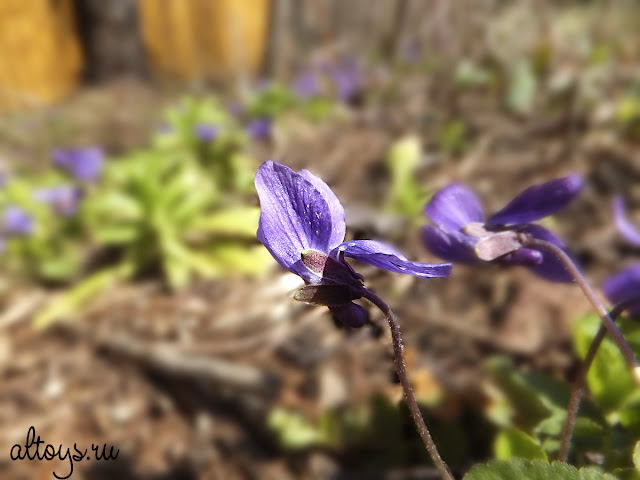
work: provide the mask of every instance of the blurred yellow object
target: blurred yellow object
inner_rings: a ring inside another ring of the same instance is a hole
[[[72,0],[0,0],[0,112],[52,103],[71,91],[76,85],[82,64],[82,56],[75,30]]]
[[[268,23],[270,0],[139,0],[141,24],[143,39],[151,66],[162,73],[169,74],[181,79],[193,80],[208,76],[234,74],[241,75],[257,72],[263,55]]]

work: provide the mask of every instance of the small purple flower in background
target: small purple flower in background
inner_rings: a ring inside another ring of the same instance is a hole
[[[504,264],[525,266],[534,273],[548,280],[568,283],[574,279],[555,256],[546,251],[522,247],[517,238],[518,233],[528,234],[534,238],[550,242],[566,251],[564,243],[544,227],[530,222],[549,216],[567,205],[580,191],[585,181],[578,175],[571,175],[528,188],[515,197],[508,205],[485,221],[480,201],[472,191],[463,185],[452,184],[437,192],[425,207],[426,216],[436,225],[424,226],[422,232],[423,242],[432,253],[446,260],[471,264],[494,260]]]
[[[635,263],[606,279],[602,286],[602,289],[605,295],[611,303],[615,304],[635,298],[638,298],[638,302],[633,304],[627,311],[633,316],[640,316],[640,263]],[[620,234],[631,244],[640,248],[640,230],[627,219],[624,213],[624,202],[622,197],[615,197],[613,205],[613,212],[614,220]]]
[[[215,126],[210,124],[200,123],[195,126],[194,131],[195,135],[203,142],[210,142],[214,141],[218,134],[218,130]]]
[[[244,109],[243,105],[239,101],[233,100],[233,101],[228,102],[226,107],[229,114],[235,118],[240,118],[244,113]]]
[[[249,136],[255,141],[261,141],[266,140],[271,137],[272,124],[272,120],[267,117],[252,119],[246,126],[246,130]]]
[[[640,229],[631,223],[626,217],[624,213],[625,206],[622,197],[619,196],[614,199],[613,208],[614,221],[620,233],[628,242],[637,247],[640,247]]]
[[[638,301],[633,303],[628,309],[630,315],[640,317],[640,263],[635,263],[606,279],[602,286],[602,290],[607,298],[612,304],[616,304],[636,298]]]
[[[319,87],[318,80],[314,72],[309,71],[300,74],[294,79],[293,84],[293,89],[296,94],[302,99],[308,99],[313,97],[319,94]]]
[[[55,165],[65,170],[78,180],[83,181],[92,182],[96,181],[101,171],[103,162],[103,151],[97,147],[91,147],[87,148],[82,148],[66,150],[55,150],[52,154],[52,158]]]
[[[18,206],[10,205],[5,208],[3,214],[2,232],[7,235],[28,235],[33,232],[34,224],[33,218],[28,213]]]
[[[390,271],[425,278],[449,276],[452,264],[427,264],[409,261],[404,256],[388,245],[373,240],[358,240],[343,242],[346,230],[344,209],[335,195],[323,181],[306,170],[297,173],[287,167],[268,160],[260,166],[255,176],[255,185],[260,199],[261,213],[257,235],[259,239],[283,268],[301,277],[307,285],[298,290],[294,299],[328,306],[336,318],[353,327],[360,327],[367,322],[366,310],[351,301],[362,297],[363,277],[355,272],[344,258],[348,257]]]
[[[343,60],[335,64],[327,66],[327,72],[332,79],[337,97],[343,102],[347,103],[353,100],[360,91],[362,86],[362,76],[360,71],[354,61],[348,60]]]
[[[83,196],[83,192],[79,187],[68,185],[63,185],[45,189],[39,189],[34,192],[34,197],[39,200],[48,204],[52,207],[54,211],[60,215],[67,217],[75,215],[77,211],[80,201]]]

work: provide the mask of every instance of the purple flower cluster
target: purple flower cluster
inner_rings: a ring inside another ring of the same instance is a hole
[[[83,197],[84,193],[82,189],[76,186],[68,185],[61,185],[59,186],[35,190],[33,194],[36,199],[50,205],[56,213],[62,216],[67,217],[73,216],[77,211],[80,201]]]
[[[615,304],[625,301],[633,300],[637,298],[639,302],[635,302],[629,307],[628,312],[634,316],[640,316],[640,262],[636,262],[625,268],[619,272],[606,279],[602,286],[603,291],[610,302]],[[621,197],[616,197],[614,201],[613,211],[615,223],[621,235],[633,246],[640,248],[640,229],[629,221],[626,217],[624,211],[624,203]]]
[[[257,236],[282,267],[301,277],[307,285],[296,293],[295,299],[328,306],[336,318],[353,327],[358,327],[366,324],[367,316],[363,308],[352,301],[363,296],[363,277],[355,272],[344,258],[348,257],[390,271],[425,278],[446,277],[451,269],[451,264],[428,264],[409,261],[392,247],[381,242],[370,240],[358,240],[343,242],[346,230],[344,209],[335,195],[323,181],[306,170],[297,173],[287,167],[268,160],[260,166],[255,177],[255,184],[261,204],[261,213]]]
[[[34,229],[34,220],[27,212],[17,205],[9,205],[4,209],[0,226],[0,253],[5,249],[5,239],[8,237],[19,236],[26,236],[31,234]]]
[[[247,133],[253,141],[265,141],[271,137],[272,127],[272,119],[268,117],[262,117],[260,118],[256,118],[252,120],[247,124],[246,129]]]
[[[218,128],[212,124],[204,123],[198,123],[194,128],[194,133],[198,139],[200,139],[202,142],[209,143],[214,141],[218,135]]]
[[[99,176],[103,165],[103,151],[97,147],[90,147],[88,148],[81,148],[65,150],[55,150],[52,154],[52,158],[55,165],[72,175],[76,180],[84,182],[96,182]]]
[[[480,201],[471,190],[461,184],[452,184],[437,192],[425,207],[426,216],[436,225],[423,226],[422,235],[426,247],[434,254],[446,260],[463,263],[476,264],[489,260],[508,265],[521,265],[547,280],[569,283],[573,278],[555,256],[539,249],[522,247],[516,236],[521,233],[552,243],[566,251],[564,243],[546,228],[532,222],[553,214],[568,204],[579,192],[583,186],[583,179],[577,175],[571,175],[528,188],[519,194],[501,210],[485,220]]]

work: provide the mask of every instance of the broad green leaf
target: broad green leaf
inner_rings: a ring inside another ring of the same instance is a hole
[[[553,378],[536,372],[522,373],[518,371],[510,360],[503,357],[495,357],[488,362],[488,368],[492,373],[498,385],[511,404],[520,421],[526,430],[531,429],[554,412],[565,410],[569,398],[570,390],[569,385]]]
[[[195,220],[190,228],[195,231],[211,233],[221,235],[226,235],[243,236],[251,238],[255,238],[261,210],[257,207],[238,207],[220,210],[214,213]]]
[[[508,427],[500,432],[497,436],[494,445],[494,451],[496,459],[508,460],[514,457],[522,457],[520,458],[547,460],[547,456],[545,452],[535,439],[531,437],[524,432],[514,427]]]
[[[94,228],[93,233],[94,238],[97,243],[103,245],[121,245],[131,243],[137,240],[141,235],[140,226],[136,223],[107,223],[101,226],[99,225]]]
[[[634,389],[635,385],[624,360],[618,348],[610,338],[606,337],[600,347],[587,376],[587,382],[591,393],[597,398],[598,402],[606,412],[610,412],[620,407],[626,398]],[[574,341],[575,347],[580,356],[584,358],[601,323],[600,319],[594,315],[589,315],[583,317],[576,322],[574,328]]]
[[[538,86],[538,82],[531,64],[528,60],[518,60],[509,73],[508,82],[508,89],[506,99],[507,107],[514,112],[522,114],[530,112],[532,108]]]
[[[638,442],[637,442],[634,448],[633,455],[633,462],[636,470],[640,472],[640,441]]]
[[[619,480],[611,474],[604,474],[595,468],[583,468],[579,470],[573,466],[562,462],[554,462],[551,464],[541,460],[530,460],[516,458],[509,461],[497,460],[484,465],[476,465],[464,476],[464,480]]]
[[[640,389],[636,389],[629,395],[628,395],[616,413],[620,423],[637,437],[640,437]]]
[[[257,276],[265,272],[272,265],[274,261],[270,253],[262,245],[248,246],[237,243],[226,242],[222,244],[216,245],[212,248],[211,255],[217,265],[227,273],[241,273],[247,275],[253,275]]]
[[[91,298],[110,285],[118,281],[128,277],[135,271],[132,263],[124,262],[114,267],[99,271],[81,281],[73,287],[51,301],[39,312],[35,316],[32,321],[33,327],[37,329],[46,328],[54,322],[70,315]]]
[[[267,422],[268,427],[277,434],[280,444],[286,448],[296,450],[308,448],[321,442],[322,436],[320,429],[315,426],[305,417],[300,413],[280,408],[274,408],[270,413]]]

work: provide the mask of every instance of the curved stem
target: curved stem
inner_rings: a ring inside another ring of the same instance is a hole
[[[550,242],[532,237],[527,235],[522,235],[521,242],[524,247],[537,247],[548,251],[556,256],[573,277],[582,290],[585,296],[591,304],[598,314],[605,328],[619,348],[626,362],[631,370],[635,381],[640,385],[640,364],[631,349],[604,306],[600,301],[591,287],[573,261],[561,248]]]
[[[558,461],[566,462],[568,458],[569,450],[578,411],[583,394],[586,381],[587,374],[598,350],[607,332],[605,327],[601,326],[593,340],[576,376],[572,386],[572,390],[567,409],[567,415],[561,436],[561,442],[559,451],[557,457]],[[608,313],[612,320],[616,320],[629,306],[640,301],[640,298],[634,298],[615,305],[613,309]]]
[[[413,420],[424,444],[435,466],[438,470],[444,480],[455,480],[451,472],[441,457],[425,423],[416,400],[407,374],[403,352],[402,340],[399,326],[396,317],[387,304],[372,292],[363,288],[363,297],[367,299],[383,312],[389,324],[391,332],[393,347],[393,356],[396,369],[404,392],[405,398]]]

